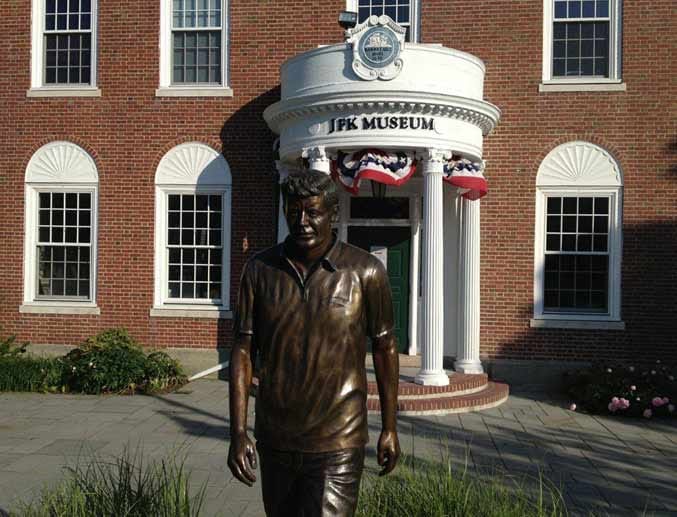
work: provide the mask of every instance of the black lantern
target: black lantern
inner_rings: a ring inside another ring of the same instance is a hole
[[[358,20],[358,13],[351,11],[342,11],[339,15],[338,21],[340,26],[344,29],[350,29],[354,28],[357,24]]]

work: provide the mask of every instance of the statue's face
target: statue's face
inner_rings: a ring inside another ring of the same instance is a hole
[[[299,249],[310,250],[328,245],[332,238],[332,221],[337,211],[336,205],[327,206],[324,195],[302,198],[289,197],[287,201],[285,214],[289,229],[291,238]]]

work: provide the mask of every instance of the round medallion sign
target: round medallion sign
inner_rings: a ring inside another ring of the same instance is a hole
[[[361,59],[369,66],[376,68],[382,68],[387,66],[393,62],[398,56],[400,52],[400,44],[395,34],[390,30],[380,26],[370,28],[362,37],[359,42],[359,54]]]

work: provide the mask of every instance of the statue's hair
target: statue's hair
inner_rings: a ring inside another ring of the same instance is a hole
[[[290,197],[303,198],[315,196],[324,195],[326,206],[330,207],[338,204],[338,195],[336,189],[336,185],[330,176],[321,172],[315,171],[309,171],[304,173],[289,175],[283,182],[281,186],[282,193],[285,201]]]

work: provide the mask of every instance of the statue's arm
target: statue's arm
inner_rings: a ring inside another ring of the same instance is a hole
[[[254,340],[254,321],[253,317],[255,304],[255,269],[252,262],[248,262],[243,271],[238,296],[238,302],[233,327],[234,342],[231,351],[229,367],[229,380],[230,432],[231,439],[228,460],[228,466],[235,477],[242,482],[250,486],[255,482],[256,478],[253,471],[256,467],[256,454],[254,446],[246,431],[247,427],[247,411],[255,357]]]
[[[379,475],[385,475],[393,470],[398,460],[400,453],[396,420],[399,377],[399,358],[396,338],[393,333],[394,325],[394,319],[392,297],[388,275],[384,267],[379,261],[375,261],[365,283],[366,289],[368,325],[373,344],[373,358],[379,394],[382,420],[382,429],[377,448],[378,463],[384,468]]]
[[[397,340],[393,334],[390,332],[373,340],[373,359],[377,382],[381,409],[382,430],[377,449],[378,462],[383,468],[379,475],[387,474],[395,468],[400,454],[400,448],[397,433],[396,417],[399,376],[399,357],[397,347]]]
[[[256,455],[254,446],[247,433],[247,416],[249,393],[252,381],[253,370],[252,351],[252,335],[239,334],[236,339],[231,352],[229,373],[230,436],[231,440],[228,458],[228,466],[235,477],[242,482],[250,486],[257,480],[253,471],[256,467]]]

